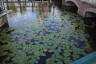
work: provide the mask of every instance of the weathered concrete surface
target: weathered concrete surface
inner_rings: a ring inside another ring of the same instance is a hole
[[[7,14],[11,12],[11,10],[7,10],[9,11],[2,11],[2,13],[0,13],[0,27],[5,26],[3,25],[8,24],[7,18]]]
[[[92,3],[90,4],[84,1],[78,0],[65,0],[65,3],[71,3],[69,2],[73,3],[72,2],[78,7],[78,14],[79,14],[84,17],[85,17],[87,12],[89,12],[96,13],[96,6],[92,5]]]
[[[96,6],[96,0],[80,0],[83,2],[88,3],[94,6]]]
[[[7,20],[7,16],[6,15],[8,14],[0,14],[0,27],[4,26],[7,22],[8,24]]]

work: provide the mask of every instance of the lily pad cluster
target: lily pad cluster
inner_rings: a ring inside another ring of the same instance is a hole
[[[41,19],[37,17],[33,19],[36,19],[31,21],[30,21],[31,19],[27,21],[22,21],[18,22],[14,25],[10,25],[10,27],[0,32],[0,59],[2,59],[2,61],[0,61],[1,64],[68,64],[86,55],[92,51],[90,45],[88,44],[88,40],[86,39],[86,35],[88,36],[84,31],[85,28],[84,27],[83,19],[79,16],[76,14],[69,12],[65,10],[61,12],[61,11],[58,10],[60,9],[56,9],[55,11],[59,11],[61,13],[57,13],[57,15],[49,15],[49,17],[43,18]],[[14,19],[14,17],[10,17],[12,21],[8,21],[11,22],[14,24],[13,20],[12,19]],[[34,12],[29,12],[32,13]],[[11,27],[12,29],[9,28]],[[23,19],[22,17],[21,19]]]

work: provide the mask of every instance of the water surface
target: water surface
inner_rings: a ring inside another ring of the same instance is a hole
[[[24,7],[23,5],[19,7],[20,6],[17,6],[12,3],[12,4],[13,5],[8,7],[14,11],[8,15],[8,20],[9,26],[10,27],[6,28],[0,32],[0,63],[3,64],[68,64],[92,52],[92,50],[89,44],[88,45],[89,40],[88,42],[89,35],[85,33],[85,27],[83,18],[82,18],[78,15],[74,13],[67,11],[63,9],[62,11],[56,6],[55,5],[49,6],[49,5],[45,3],[45,4],[43,3],[42,5],[38,3],[33,8],[32,6],[26,7],[28,6]],[[46,6],[44,5],[46,4]]]

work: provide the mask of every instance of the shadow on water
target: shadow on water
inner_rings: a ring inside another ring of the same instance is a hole
[[[85,29],[86,33],[88,33],[90,36],[90,38],[87,38],[90,40],[90,44],[93,49],[96,50],[96,42],[95,44],[96,40],[96,18],[84,18]]]
[[[55,5],[63,12],[65,10],[69,12],[76,13],[77,13],[78,9],[78,7],[76,5],[72,6],[68,6],[60,4],[61,5]]]
[[[45,52],[46,56],[40,56],[40,61],[39,59],[38,64],[46,64],[46,60],[52,56],[53,54],[53,52],[47,52],[49,51]]]

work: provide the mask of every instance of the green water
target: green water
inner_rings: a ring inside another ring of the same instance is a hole
[[[8,19],[9,27],[5,28],[2,30],[0,30],[0,64],[68,64],[92,52],[90,45],[87,43],[89,42],[87,38],[89,37],[89,35],[85,33],[84,20],[78,15],[74,13],[66,11],[66,10],[61,11],[58,7],[54,6],[45,6],[39,7],[41,6],[33,7],[15,7],[14,5],[9,8],[13,10],[13,12],[9,14],[8,15]]]

